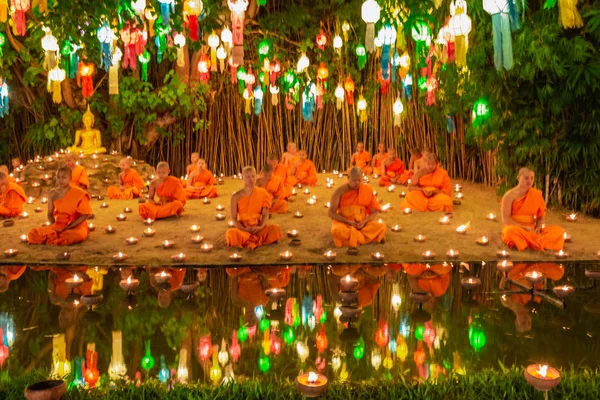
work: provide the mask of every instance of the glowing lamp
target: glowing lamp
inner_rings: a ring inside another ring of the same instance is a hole
[[[472,113],[472,117],[473,125],[478,126],[484,123],[489,119],[491,115],[489,105],[485,98],[480,98],[474,103]]]
[[[297,72],[302,72],[307,68],[309,67],[310,63],[310,61],[306,55],[306,54],[303,53],[299,59],[297,65]]]
[[[340,50],[343,45],[343,41],[341,37],[338,35],[336,35],[333,40],[333,46],[335,50]]]
[[[141,365],[143,369],[147,371],[153,368],[155,361],[151,353],[151,341],[146,339],[145,344],[145,354],[141,361]]]
[[[380,16],[381,8],[378,3],[374,0],[367,0],[362,3],[361,9],[361,16],[363,20],[367,25],[366,30],[365,45],[368,52],[374,52],[374,27],[375,23],[379,20]]]

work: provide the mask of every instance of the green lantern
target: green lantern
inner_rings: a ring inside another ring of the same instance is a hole
[[[297,84],[297,79],[293,72],[289,70],[283,75],[283,85],[285,90],[288,91],[294,88]]]
[[[427,86],[427,78],[424,76],[422,76],[418,78],[418,86],[420,90],[426,90]]]
[[[6,40],[6,38],[4,34],[0,33],[0,57],[2,57],[3,53],[2,54],[2,49],[5,44]]]
[[[419,341],[423,341],[424,339],[424,335],[425,327],[424,325],[421,325],[417,326],[414,332],[415,336],[415,338],[419,340]]]
[[[151,353],[151,341],[146,339],[145,344],[145,356],[142,358],[141,363],[142,368],[147,371],[153,368],[155,361]]]
[[[294,330],[291,326],[287,326],[284,328],[283,335],[283,339],[287,346],[292,345],[295,340],[295,334]]]
[[[480,125],[486,122],[490,118],[491,114],[489,105],[487,99],[481,98],[475,102],[473,106],[472,115],[473,125],[476,126]]]
[[[469,342],[471,346],[476,352],[480,352],[486,344],[486,336],[482,326],[479,322],[473,321],[469,327],[468,336],[469,334]]]
[[[238,90],[240,94],[243,94],[245,88],[246,70],[241,66],[237,69],[236,76],[238,83]]]
[[[261,355],[258,360],[258,365],[261,372],[266,373],[270,370],[270,362],[269,358],[263,354],[261,350]]]
[[[358,46],[357,44],[355,51],[357,56],[358,62],[358,66],[359,70],[363,70],[365,66],[367,61],[367,56],[365,46],[361,44],[359,44]]]
[[[248,328],[245,326],[241,326],[237,333],[238,337],[238,340],[243,343],[244,342],[248,339]]]
[[[264,58],[268,57],[270,51],[270,47],[271,45],[269,40],[265,39],[263,39],[258,45],[258,52],[260,63],[262,64]]]
[[[356,360],[360,360],[364,357],[365,349],[365,344],[364,340],[361,336],[360,338],[356,343],[353,351],[353,355]]]
[[[260,6],[265,6],[266,4],[266,0],[257,0],[257,5]]]
[[[260,320],[259,327],[259,328],[261,332],[263,332],[270,328],[270,322],[268,319],[264,318]]]
[[[146,82],[148,79],[148,64],[151,58],[150,53],[146,50],[144,53],[139,55],[138,59],[141,65],[141,77],[142,81]]]
[[[324,311],[323,312],[320,319],[320,323],[323,324],[327,321],[327,313],[328,312]]]

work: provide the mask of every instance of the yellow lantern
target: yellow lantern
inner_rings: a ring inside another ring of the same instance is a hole
[[[214,345],[213,347],[212,356],[212,365],[210,369],[210,378],[214,385],[218,385],[220,383],[222,376],[222,371],[218,363],[218,345]]]
[[[48,72],[48,88],[50,93],[52,93],[52,98],[54,103],[59,104],[62,102],[61,86],[61,82],[66,78],[66,70],[62,69],[56,66]]]
[[[306,359],[307,359],[309,354],[309,350],[307,345],[306,342],[300,341],[298,341],[296,345],[296,349],[299,357],[302,363],[304,363]]]
[[[185,63],[184,48],[186,44],[186,39],[184,35],[180,33],[177,33],[174,37],[173,41],[175,45],[177,48],[177,66],[180,67],[184,67]]]
[[[376,0],[367,0],[363,2],[361,9],[361,16],[363,20],[367,25],[366,31],[365,44],[366,50],[371,54],[374,50],[374,27],[375,23],[379,20],[380,16],[381,9]]]
[[[467,5],[465,0],[456,0],[450,4],[450,11],[452,16],[449,21],[449,28],[454,33],[455,41],[455,50],[456,64],[459,66],[466,66],[466,56],[468,48],[468,35],[472,28],[471,20],[467,14]]]
[[[343,362],[341,371],[339,377],[340,382],[344,382],[347,381],[348,377],[347,367],[346,366],[346,362]]]
[[[230,53],[232,47],[233,41],[233,35],[229,27],[225,26],[221,32],[220,38],[223,43],[228,54]]]
[[[217,69],[217,62],[216,64],[217,56],[217,49],[220,43],[219,36],[217,35],[213,32],[208,38],[207,40],[208,44],[211,49],[211,71],[216,73]]]
[[[108,372],[109,376],[112,380],[117,380],[126,378],[127,368],[123,359],[122,348],[122,331],[112,331],[112,349],[111,360],[108,368]]]
[[[67,375],[71,372],[71,367],[70,363],[66,358],[66,343],[64,334],[58,334],[53,337],[52,368],[50,377],[56,379],[61,379]]]
[[[119,79],[118,81],[119,74],[120,62],[122,58],[123,54],[119,47],[116,46],[112,55],[112,64],[109,70],[109,95],[119,95]]]
[[[383,361],[383,367],[389,370],[393,367],[393,360],[391,356],[391,352],[389,348],[388,348],[386,352],[386,356]]]
[[[361,122],[366,122],[367,120],[367,115],[366,110],[367,106],[367,102],[363,95],[361,94],[358,101],[357,102],[357,113],[359,117]]]
[[[184,347],[180,351],[178,366],[177,371],[177,377],[180,382],[186,384],[189,377],[189,372],[187,366],[187,351]]]

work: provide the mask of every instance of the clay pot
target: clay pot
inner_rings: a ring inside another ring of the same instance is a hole
[[[48,380],[35,383],[27,387],[24,392],[24,395],[27,400],[58,400],[66,393],[67,389],[66,383],[62,380]]]

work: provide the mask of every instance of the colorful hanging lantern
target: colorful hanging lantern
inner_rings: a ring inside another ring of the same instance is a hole
[[[143,18],[147,3],[146,0],[132,0],[131,5],[131,7],[134,11],[137,16],[141,19]]]
[[[582,28],[584,25],[583,21],[579,12],[577,9],[577,0],[566,1],[564,0],[558,0],[559,8],[559,23],[564,29]],[[555,7],[557,0],[546,0],[544,4],[544,9],[550,9]],[[512,6],[516,9],[516,3]]]
[[[354,104],[354,96],[353,96],[355,88],[355,84],[351,77],[349,76],[348,75],[344,83],[344,88],[346,92],[346,96],[348,101],[349,106]]]
[[[391,24],[387,24],[378,32],[378,37],[383,46],[381,56],[381,66],[382,76],[384,80],[387,80],[389,76],[390,56],[391,49],[391,45],[395,43],[396,39],[396,30]]]
[[[224,367],[228,363],[229,359],[229,354],[227,350],[227,344],[225,340],[225,338],[222,338],[220,351],[218,353],[218,360],[221,366]]]
[[[12,17],[14,22],[14,29],[16,36],[26,36],[26,14],[30,7],[30,0],[11,0],[11,10],[13,13]]]
[[[185,0],[183,7],[183,14],[184,20],[187,24],[189,32],[190,38],[194,42],[198,40],[198,34],[199,30],[198,23],[198,17],[202,14],[203,8],[203,4],[202,0]]]
[[[48,90],[52,95],[53,102],[56,104],[60,104],[62,102],[61,83],[66,77],[66,71],[57,66],[56,66],[48,72]]]
[[[7,22],[8,18],[8,0],[0,0],[0,22],[5,23]]]
[[[132,38],[132,32],[131,25],[128,23],[123,26],[120,32],[121,39],[124,44],[124,51],[123,68],[125,69],[130,68],[134,71],[137,67],[136,41],[134,41],[136,37],[135,34]]]
[[[442,46],[442,55],[441,59],[442,63],[451,62],[455,61],[455,38],[453,30],[450,28],[449,23],[450,18],[448,18],[445,25],[439,30],[436,42],[437,43]]]
[[[101,52],[100,68],[103,68],[107,73],[112,65],[112,45],[115,38],[114,34],[109,25],[107,21],[104,21],[100,28],[98,28],[97,33],[97,37],[100,43],[100,54]]]
[[[389,331],[388,333],[389,327],[387,321],[383,320],[381,320],[378,324],[378,328],[375,333],[375,340],[376,344],[380,347],[385,347],[387,344],[389,340]]]
[[[41,44],[42,48],[45,52],[45,58],[44,56],[43,66],[44,70],[48,71],[56,67],[57,63],[58,54],[59,48],[57,39],[52,35],[52,31],[44,26],[43,28],[45,35],[41,40]],[[4,34],[2,38],[2,43],[0,47],[4,44]]]
[[[95,349],[95,343],[88,343],[87,348],[85,362],[84,374],[85,380],[89,387],[94,388],[99,378],[99,372],[97,368],[98,355]]]
[[[520,25],[518,11],[514,15],[515,26],[510,26],[513,19],[513,15],[508,13],[516,9],[516,5],[513,0],[483,0],[483,7],[486,12],[492,16],[492,26],[494,53],[494,63],[496,70],[500,71],[504,68],[509,71],[513,66],[513,56],[511,30],[516,30]]]
[[[469,342],[471,346],[476,352],[480,352],[486,344],[486,336],[482,326],[480,322],[475,320],[470,324],[468,334],[469,338]]]
[[[327,85],[326,81],[329,76],[329,69],[322,62],[317,70],[317,88],[316,86],[317,91],[316,96],[317,94],[317,108],[320,109],[323,107],[322,98],[326,91]],[[323,310],[321,305],[315,309],[319,312],[314,312],[317,318],[319,318]]]
[[[396,341],[396,355],[401,362],[405,361],[408,354],[408,347],[404,337],[399,335]]]
[[[270,335],[270,329],[264,331],[263,338],[261,345],[263,353],[268,356],[270,353],[271,342]]]
[[[168,28],[161,25],[156,28],[156,35],[154,40],[157,48],[157,62],[160,63],[162,62],[163,56],[167,46],[167,40]],[[125,48],[125,52],[127,52],[127,48]],[[135,65],[131,69],[135,69]],[[125,57],[127,60],[127,55]],[[125,64],[124,67],[125,69]]]
[[[4,56],[3,55],[3,53],[2,49],[4,46],[6,42],[6,38],[5,35],[0,32],[0,57]]]
[[[471,19],[467,16],[467,5],[465,0],[455,0],[450,5],[451,15],[454,15],[450,18],[449,25],[450,29],[453,31],[455,38],[455,50],[456,64],[461,67],[467,65],[466,58],[468,47],[468,35],[472,27]]]
[[[355,50],[358,62],[358,66],[359,70],[360,70],[364,69],[367,60],[367,56],[365,47],[363,45],[359,44],[360,45],[357,45]]]
[[[254,90],[254,114],[259,116],[262,110],[262,106],[264,93],[261,87],[261,85],[257,85],[257,86]],[[264,320],[268,322],[269,324],[269,320]]]
[[[294,342],[295,338],[295,334],[294,330],[291,326],[287,325],[284,329],[283,334],[283,339],[285,344],[289,346],[290,345]]]
[[[95,71],[95,67],[93,63],[86,63],[82,61],[79,64],[77,78],[77,85],[82,88],[82,95],[84,99],[88,98],[92,96],[94,92],[93,83],[93,75]]]
[[[218,47],[216,52],[216,56],[219,61],[219,67],[222,74],[225,70],[225,60],[227,57],[227,53],[222,45]]]
[[[323,324],[319,333],[317,333],[316,338],[316,346],[319,354],[324,352],[327,349],[328,345],[328,341],[325,324],[324,326]]]
[[[160,4],[161,13],[162,25],[165,26],[169,26],[170,24],[170,14],[175,12],[175,0],[158,0]]]
[[[472,117],[472,121],[474,126],[479,126],[486,122],[490,118],[491,114],[488,102],[485,98],[480,98],[475,102],[473,106]]]
[[[300,73],[307,69],[308,68],[310,64],[310,61],[304,52],[299,59],[297,65],[297,72]]]
[[[212,353],[212,364],[210,369],[209,374],[211,380],[215,386],[219,384],[221,382],[222,376],[222,371],[219,365],[218,358],[218,346],[216,345],[215,344]]]
[[[365,344],[364,340],[361,336],[357,342],[356,342],[354,346],[353,355],[356,360],[360,360],[364,357],[365,349]]]
[[[333,40],[333,47],[336,53],[339,55],[341,54],[341,49],[343,45],[343,41],[341,37],[338,35],[336,35]]]
[[[341,110],[344,99],[345,93],[344,89],[341,84],[342,83],[338,83],[338,85],[335,90],[334,94],[336,98],[336,109]],[[339,308],[335,308],[340,312],[341,315],[341,311],[339,311]]]
[[[383,366],[388,370],[392,369],[393,365],[393,360],[391,356],[391,352],[389,349],[386,351],[386,355],[383,361]]]
[[[371,355],[371,365],[377,372],[380,367],[382,363],[382,359],[380,350],[376,348],[372,350]]]
[[[142,81],[146,82],[148,79],[148,63],[150,62],[151,56],[149,52],[145,51],[144,53],[138,56],[138,59],[141,65],[141,77]]]
[[[413,82],[411,74],[407,74],[405,78],[402,80],[403,96],[406,96],[410,101],[412,98],[412,86]]]
[[[122,58],[123,54],[119,47],[115,47],[112,57],[112,61],[111,66],[109,70],[109,95],[115,95],[119,94],[119,74],[120,62]]]
[[[328,41],[327,37],[323,31],[319,31],[321,32],[316,36],[316,42],[317,46],[320,50],[324,50],[326,46]]]
[[[376,0],[367,0],[363,2],[361,9],[361,16],[363,20],[367,25],[366,29],[365,44],[366,49],[370,54],[375,50],[374,43],[374,27],[375,23],[379,20],[380,16],[381,9]]]
[[[418,19],[414,23],[411,32],[413,39],[416,43],[416,52],[418,63],[419,68],[426,67],[426,59],[431,38],[431,32],[429,26],[426,21]]]
[[[69,40],[65,40],[62,45],[61,52],[63,63],[63,69],[65,69],[70,78],[75,78],[78,70],[79,58],[76,53],[79,48],[79,46],[72,44]]]
[[[253,89],[253,85],[255,84],[256,80],[256,78],[251,69],[249,69],[245,77],[245,82],[248,89],[251,93],[252,95]]]
[[[429,106],[437,105],[435,98],[435,91],[438,87],[438,83],[437,78],[433,75],[431,75],[426,81],[427,96],[426,101],[426,105]]]
[[[228,5],[231,12],[231,16],[233,32],[233,39],[232,62],[236,65],[242,65],[244,60],[243,40],[244,28],[245,12],[248,6],[248,0],[228,0]]]
[[[177,377],[178,381],[184,384],[187,383],[189,376],[189,371],[187,367],[187,355],[188,357],[187,350],[183,347],[180,351],[177,372]]]
[[[217,35],[213,32],[208,38],[207,42],[209,46],[211,49],[211,71],[213,72],[217,72],[217,48],[219,47],[220,41],[219,36]]]
[[[240,66],[237,70],[235,75],[238,83],[238,90],[240,94],[242,94],[245,88],[246,70],[242,67]]]
[[[221,38],[221,42],[223,42],[226,52],[229,54],[231,51],[233,43],[233,35],[231,31],[228,26],[226,26],[222,29],[220,37]]]
[[[70,362],[66,358],[66,345],[65,338],[64,334],[58,334],[52,338],[52,344],[53,348],[52,353],[52,367],[50,377],[54,379],[61,379],[67,375],[71,372],[71,366]]]
[[[148,29],[150,37],[154,37],[155,33],[154,25],[156,20],[158,17],[154,8],[152,5],[148,5],[148,6],[145,10],[144,16],[145,16],[148,21]]]
[[[180,33],[175,34],[175,35],[173,39],[173,43],[175,44],[177,51],[177,60],[176,62],[178,67],[180,67],[180,68],[185,66],[185,61],[184,48],[186,44],[186,39],[184,35]]]
[[[71,389],[75,387],[85,387],[85,381],[83,369],[84,368],[85,360],[81,356],[76,356],[73,361],[73,368],[74,376],[72,381],[68,388]]]
[[[145,370],[147,371],[153,368],[155,361],[151,353],[151,341],[146,339],[145,344],[145,354],[141,361],[141,367]]]
[[[268,373],[270,369],[270,361],[268,356],[264,355],[261,350],[261,355],[258,360],[258,362],[259,370],[264,373]]]
[[[238,341],[239,337],[240,336],[239,331],[233,330],[232,335],[232,343],[230,347],[229,352],[234,362],[237,362],[241,354],[241,347]],[[246,338],[244,340],[248,339],[247,338],[247,332],[246,334]],[[240,341],[242,341],[241,338]]]
[[[313,118],[313,113],[315,105],[316,87],[315,83],[308,82],[303,92],[302,101],[302,116],[305,121],[312,122]],[[306,321],[309,322],[308,317],[312,316],[312,313],[308,313]]]
[[[198,61],[197,68],[199,74],[198,75],[200,82],[206,84],[209,82],[210,76],[210,67],[211,65],[210,60],[207,54],[202,54]]]
[[[281,65],[279,61],[275,60],[269,64],[269,81],[275,83],[277,79],[277,78],[280,74],[281,70]]]
[[[304,363],[308,357],[309,353],[309,349],[305,341],[298,341],[296,344],[296,350],[301,362]]]
[[[394,118],[393,125],[398,128],[401,124],[401,115],[404,109],[404,107],[400,98],[397,98],[393,105],[393,110]],[[398,311],[401,304],[401,298],[399,294],[399,288],[397,293],[393,291],[392,298],[392,306],[394,311]]]
[[[200,337],[198,343],[198,355],[201,360],[206,361],[211,357],[213,348],[212,347],[211,335],[209,333],[205,335]]]
[[[112,331],[112,349],[111,360],[109,365],[108,370],[109,377],[113,380],[118,380],[126,378],[127,368],[125,363],[123,359],[122,346],[122,331]]]
[[[358,101],[357,102],[357,114],[359,117],[360,122],[366,122],[367,120],[367,115],[366,111],[367,107],[367,102],[363,95],[361,94]]]
[[[164,355],[160,355],[160,367],[158,375],[158,378],[161,383],[166,383],[170,377],[170,373],[168,368],[167,368],[165,359]]]

